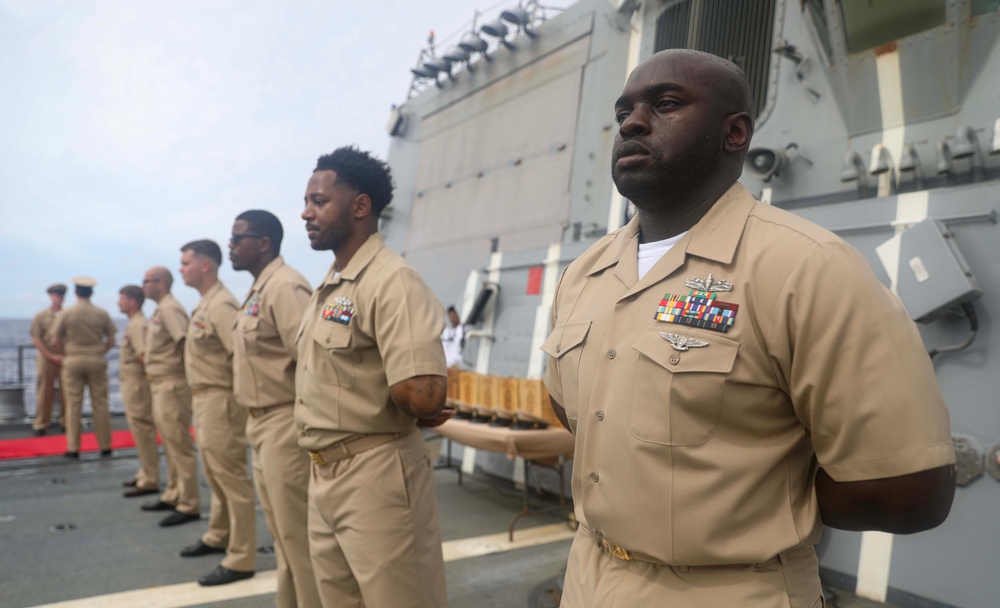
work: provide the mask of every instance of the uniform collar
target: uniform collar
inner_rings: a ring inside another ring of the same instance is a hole
[[[380,250],[384,248],[384,242],[379,232],[375,232],[369,236],[366,240],[350,259],[346,267],[340,272],[338,277],[335,280],[336,270],[332,265],[321,286],[335,284],[345,280],[352,281],[356,279],[359,275],[375,257]]]
[[[192,315],[204,307],[207,307],[214,297],[218,295],[222,291],[223,287],[222,282],[217,280],[204,294],[192,313]]]
[[[157,304],[157,308],[160,308],[176,300],[173,297],[171,292],[168,292]]]
[[[279,255],[266,265],[257,278],[251,288],[251,292],[257,292],[261,291],[268,280],[280,267],[284,266],[283,257]]]
[[[705,258],[723,264],[728,264],[733,261],[737,247],[748,217],[756,202],[747,189],[736,181],[720,198],[691,230],[691,237],[686,249],[687,254]]]
[[[628,224],[618,231],[611,243],[586,273],[588,277],[615,265],[615,274],[624,285],[630,288],[630,295],[661,280],[681,266],[688,254],[724,264],[731,264],[747,219],[755,201],[745,187],[736,182],[714,203],[706,213],[670,251],[639,282],[637,270],[639,219],[637,214]]]

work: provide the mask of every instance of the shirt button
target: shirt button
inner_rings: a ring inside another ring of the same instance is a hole
[[[675,354],[669,358],[669,363],[673,365],[677,365],[680,361],[680,359],[679,355]]]
[[[617,353],[616,352],[614,349],[612,349],[608,351],[607,355],[609,359],[613,359],[615,358]]]
[[[299,400],[298,398],[298,403],[300,404],[304,404],[304,400],[300,398]]]
[[[603,421],[605,417],[603,410],[600,410],[596,412],[596,417],[598,421]]]
[[[596,472],[591,474],[591,478],[594,483],[598,483],[599,481],[599,476]]]
[[[561,345],[557,345],[555,349],[555,352],[558,353],[561,351]]]

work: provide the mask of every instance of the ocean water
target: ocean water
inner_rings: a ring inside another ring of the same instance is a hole
[[[18,387],[23,387],[23,399],[26,416],[33,417],[35,412],[37,375],[36,370],[36,350],[29,334],[31,319],[0,319],[0,387],[14,390]],[[114,346],[107,354],[109,381],[109,408],[112,413],[123,413],[118,378],[118,347]],[[113,319],[120,330],[116,339],[120,339],[126,324],[126,319]],[[85,394],[83,412],[87,414],[92,411],[89,394]]]

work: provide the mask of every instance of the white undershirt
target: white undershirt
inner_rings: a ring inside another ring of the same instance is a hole
[[[685,232],[670,238],[658,241],[639,244],[637,260],[638,268],[638,276],[641,280],[647,272],[687,233]]]

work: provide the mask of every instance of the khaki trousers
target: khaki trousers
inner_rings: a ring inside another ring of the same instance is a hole
[[[63,416],[67,406],[67,398],[65,389],[60,379],[61,366],[55,366],[39,353],[36,357],[36,372],[37,376],[36,399],[36,412],[32,426],[33,430],[44,430],[53,422],[53,407],[55,395],[58,389],[60,400],[60,411],[55,417],[56,423],[64,423]]]
[[[190,431],[192,420],[191,393],[186,381],[181,377],[150,378],[150,384],[155,424],[159,431],[164,448],[167,464],[167,486],[160,499],[166,503],[174,505],[176,510],[188,514],[197,514],[200,510],[198,478],[194,443]]]
[[[122,372],[119,377],[121,395],[129,427],[135,443],[140,466],[136,474],[136,487],[143,489],[159,489],[159,460],[155,425],[153,417],[151,389],[143,371],[136,372]]]
[[[65,417],[67,452],[79,452],[80,446],[81,420],[85,386],[89,388],[93,410],[93,422],[100,450],[107,450],[111,449],[111,436],[108,406],[108,385],[107,366],[103,355],[73,355],[65,358],[61,367],[61,383],[65,388],[67,399],[65,410]]]
[[[197,441],[205,478],[211,490],[211,505],[208,529],[200,540],[211,547],[227,547],[226,556],[222,561],[222,567],[245,572],[255,570],[256,542],[256,519],[254,489],[248,471],[246,430],[247,409],[237,405],[230,389],[193,390],[192,404]]]
[[[447,600],[441,538],[432,467],[422,434],[416,429],[393,441],[324,465],[313,464],[309,490],[309,532],[310,550],[324,608],[445,608]]]
[[[800,547],[762,564],[684,567],[659,565],[644,561],[624,561],[597,547],[594,536],[582,526],[578,530],[571,548],[566,573],[561,608],[630,608],[640,606],[668,606],[673,608],[736,607],[771,608],[819,608],[825,605],[818,573],[818,562],[813,547]]]
[[[309,554],[309,544],[306,527],[308,510],[307,499],[310,461],[305,451],[299,448],[293,414],[293,407],[290,403],[286,405],[251,410],[247,425],[247,437],[252,448],[254,481],[260,503],[274,542],[277,571],[276,607],[281,608],[315,608],[321,606]]]

